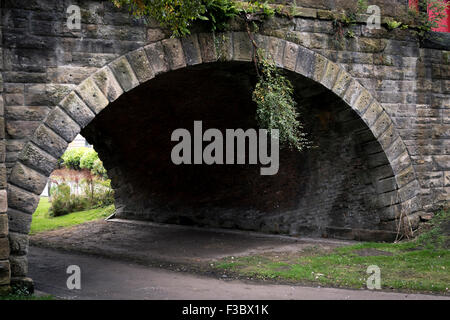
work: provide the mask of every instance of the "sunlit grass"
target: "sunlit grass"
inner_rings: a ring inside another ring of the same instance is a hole
[[[448,247],[449,235],[439,226],[449,223],[450,211],[443,211],[435,217],[433,227],[427,232],[412,241],[396,243],[362,243],[350,246],[341,247],[328,251],[315,247],[293,253],[277,254],[272,253],[256,256],[236,257],[228,257],[216,264],[216,268],[241,276],[265,279],[276,279],[294,282],[354,288],[366,288],[366,282],[369,275],[366,273],[368,266],[375,265],[381,269],[381,283],[383,289],[396,289],[448,293],[450,285],[450,251]],[[366,254],[360,253],[366,250]]]
[[[76,212],[57,217],[51,217],[48,213],[51,204],[47,197],[42,197],[36,210],[33,216],[30,234],[35,234],[41,232],[53,230],[61,228],[74,226],[86,222],[106,218],[114,212],[114,205],[109,206],[104,208],[100,208]]]

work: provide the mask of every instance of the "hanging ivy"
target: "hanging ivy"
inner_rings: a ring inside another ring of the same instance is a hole
[[[260,127],[269,129],[279,129],[279,138],[280,144],[301,151],[310,146],[310,142],[306,139],[306,135],[303,131],[303,126],[300,122],[296,106],[296,102],[293,97],[294,90],[291,83],[280,71],[275,65],[274,60],[266,56],[267,54],[261,49],[257,49],[258,66],[261,71],[258,82],[253,93],[253,100],[257,105],[257,119]]]

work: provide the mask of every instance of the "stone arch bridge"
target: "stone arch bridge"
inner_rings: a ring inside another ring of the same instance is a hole
[[[355,36],[337,41],[330,14],[339,8],[339,1],[297,1],[296,13],[289,17],[277,16],[263,23],[255,36],[258,45],[267,50],[292,81],[305,124],[317,148],[301,154],[284,150],[280,154],[280,172],[273,177],[261,176],[256,166],[175,166],[170,162],[171,132],[177,128],[192,128],[193,120],[202,120],[206,128],[250,128],[255,126],[255,107],[251,100],[251,92],[256,80],[251,61],[253,48],[241,23],[234,21],[229,32],[212,34],[200,26],[187,38],[172,39],[155,24],[131,19],[126,11],[115,8],[107,1],[1,1],[1,43],[0,148],[0,286],[23,279],[27,273],[28,235],[32,216],[47,180],[67,146],[80,131],[95,146],[112,180],[118,217],[289,234],[386,241],[394,239],[400,225],[412,229],[450,198],[450,58],[448,37],[439,43],[419,43],[408,30],[366,29],[363,16],[352,28]],[[81,30],[68,30],[66,8],[73,3],[81,7]],[[406,11],[406,1],[376,1],[386,16]]]

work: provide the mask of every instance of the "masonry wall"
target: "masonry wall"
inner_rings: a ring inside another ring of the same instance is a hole
[[[10,282],[10,274],[9,253],[8,228],[7,205],[7,182],[5,161],[6,155],[5,125],[4,114],[3,87],[3,80],[0,74],[0,293],[7,288]],[[0,10],[0,40],[1,42],[3,32],[2,15],[1,8]],[[3,71],[3,50],[0,49],[0,71]]]
[[[3,69],[2,69],[5,136],[0,129],[0,144],[4,142],[6,150],[0,159],[1,181],[0,190],[0,281],[9,282],[9,274],[7,238],[11,249],[10,263],[13,276],[25,278],[27,271],[26,256],[28,244],[28,233],[32,215],[38,200],[38,196],[56,162],[57,154],[41,150],[33,144],[24,149],[30,138],[39,134],[36,130],[60,101],[86,78],[114,59],[133,50],[169,37],[166,32],[153,23],[147,24],[131,19],[126,11],[113,8],[109,1],[97,1],[3,0],[1,4]],[[415,214],[411,220],[413,226],[448,200],[450,189],[450,55],[446,39],[439,49],[425,48],[408,30],[368,30],[364,24],[367,17],[359,16],[360,23],[350,28],[355,36],[336,39],[330,10],[342,5],[339,1],[306,1],[296,2],[301,8],[296,9],[292,18],[278,16],[262,24],[259,33],[291,41],[323,55],[345,69],[371,92],[394,122],[396,129],[407,146],[404,156],[412,159],[413,165],[393,174],[403,176],[416,175],[419,180],[411,180],[411,189],[420,190],[420,197],[412,197],[408,205]],[[20,171],[12,172],[20,160],[31,158],[40,164],[39,170],[31,171],[32,180],[26,185],[17,185]],[[66,10],[70,4],[79,4],[82,12],[82,31],[68,30],[65,22],[67,17]],[[402,1],[387,2],[382,4],[384,15],[395,15],[407,11]],[[396,193],[387,193],[383,196],[390,205],[395,206],[398,202]],[[60,138],[55,149],[63,151],[69,141]],[[8,223],[3,212],[6,208],[6,181],[8,181]],[[244,30],[241,22],[237,21],[232,24],[232,31]],[[4,156],[6,172],[1,168]],[[391,211],[391,218],[397,217],[396,211]],[[194,31],[206,31],[200,26]]]

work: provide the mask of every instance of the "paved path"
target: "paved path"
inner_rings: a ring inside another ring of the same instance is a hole
[[[120,261],[73,253],[65,253],[51,249],[44,249],[31,246],[29,254],[29,275],[34,279],[37,290],[52,294],[58,297],[69,299],[211,299],[248,299],[252,300],[267,299],[404,299],[450,299],[449,297],[381,292],[374,292],[366,290],[349,290],[326,288],[317,288],[283,285],[250,284],[236,280],[228,281],[148,267],[125,261]],[[81,290],[68,290],[66,285],[67,277],[66,270],[69,265],[78,265],[81,269]]]

